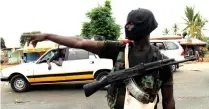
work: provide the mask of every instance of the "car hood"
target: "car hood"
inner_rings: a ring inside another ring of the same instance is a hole
[[[5,68],[1,71],[2,74],[7,73],[21,72],[24,72],[22,71],[29,69],[27,68],[31,68],[34,64],[35,63],[22,63],[24,64],[20,64],[13,66]]]

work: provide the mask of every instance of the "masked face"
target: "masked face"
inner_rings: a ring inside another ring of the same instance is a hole
[[[127,19],[127,23],[125,27],[125,31],[126,37],[127,39],[136,41],[138,40],[142,40],[146,38],[157,26],[158,25],[152,12],[149,10],[141,8],[135,10],[133,10],[128,14]]]
[[[134,26],[133,24],[126,24],[125,27],[125,34],[127,39],[132,40],[133,40],[132,35],[131,33],[133,32],[131,32]]]
[[[131,23],[130,24],[126,24],[125,29],[125,34],[127,39],[137,41],[143,39],[146,35],[142,33],[144,32],[140,31],[140,28],[138,26]]]

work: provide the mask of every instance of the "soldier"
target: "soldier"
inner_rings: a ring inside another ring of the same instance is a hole
[[[149,37],[151,32],[156,29],[158,25],[153,14],[150,10],[139,8],[140,9],[133,10],[129,13],[127,18],[127,22],[125,26],[125,30],[126,38],[130,40],[129,54],[128,59],[129,57],[129,62],[130,68],[138,64],[163,59],[163,54],[162,56],[157,48],[150,45]],[[38,35],[30,35],[31,39],[30,41],[35,47],[38,42],[46,40],[50,40],[63,45],[73,48],[85,49],[86,50],[99,55],[102,58],[108,58],[113,60],[114,64],[114,70],[124,69],[124,57],[123,53],[127,42],[107,41],[95,41],[81,38],[77,37],[66,37],[60,36],[53,34],[40,34]],[[163,109],[175,109],[175,105],[173,95],[173,77],[170,68],[164,68],[158,71],[151,71],[156,73],[149,74],[142,77],[135,77],[134,80],[139,87],[139,89],[150,97],[144,97],[142,93],[141,100],[138,101],[144,104],[149,104],[147,103],[152,102],[157,98],[158,100],[158,92],[161,88],[162,98],[162,104]],[[111,109],[124,109],[125,91],[125,84],[121,83],[116,84],[112,84],[108,90],[107,99],[108,97],[108,103]],[[157,108],[157,102],[155,105],[155,109]],[[131,96],[135,96],[134,94],[130,94]],[[139,96],[140,94],[142,92],[139,92]]]

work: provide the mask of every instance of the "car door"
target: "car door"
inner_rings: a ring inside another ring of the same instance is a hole
[[[52,69],[49,69],[49,65],[47,64],[46,60],[52,58],[54,56],[55,52],[58,52],[57,49],[53,49],[55,50],[52,50],[48,52],[42,57],[41,58],[34,66],[33,72],[34,70],[34,75],[30,78],[33,78],[32,83],[33,84],[38,84],[53,83],[65,81],[65,70],[63,66],[59,66],[52,62],[50,62],[51,68]]]
[[[66,79],[66,81],[72,82],[81,81],[86,81],[91,80],[93,79],[94,63],[95,65],[94,60],[95,59],[88,59],[90,58],[89,53],[89,52],[84,50],[78,49],[71,49],[73,48],[69,49],[68,59],[67,60],[63,66],[65,68],[65,72],[67,72]]]
[[[181,60],[183,56],[181,56],[181,53],[184,51],[181,49],[180,48],[178,45],[171,41],[166,41],[164,42],[166,46],[166,51],[167,55],[171,58],[175,58],[173,59],[179,60],[180,59]]]

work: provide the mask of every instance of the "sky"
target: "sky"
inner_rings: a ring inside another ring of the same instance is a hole
[[[103,5],[105,0],[0,0],[0,11],[1,15],[0,20],[0,37],[4,38],[7,47],[15,47],[19,46],[19,41],[20,37],[23,32],[40,31],[43,33],[52,33],[60,35],[68,36],[72,36],[79,35],[81,31],[82,26],[82,22],[89,20],[84,14],[89,11],[93,8],[99,5]],[[151,36],[161,36],[164,28],[172,29],[172,25],[176,22],[179,26],[181,30],[185,27],[183,18],[184,16],[184,10],[186,6],[194,6],[197,12],[198,10],[202,16],[208,20],[209,20],[208,8],[208,4],[206,0],[111,0],[112,10],[113,16],[118,24],[124,27],[126,20],[127,15],[131,10],[139,8],[145,8],[150,10],[153,12],[158,23],[158,28],[151,33]],[[205,27],[208,30],[204,33],[209,36],[209,23]],[[124,36],[124,28],[120,31],[123,33],[120,37]]]

